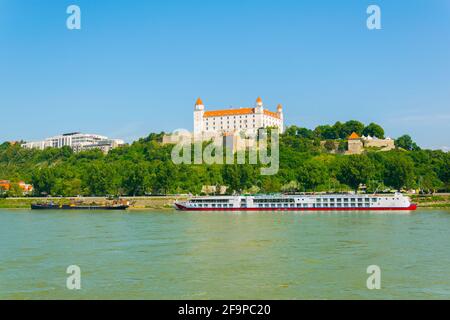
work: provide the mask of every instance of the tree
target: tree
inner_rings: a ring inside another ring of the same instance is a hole
[[[373,178],[375,167],[370,160],[370,158],[365,155],[350,155],[342,159],[340,163],[339,168],[337,175],[338,179],[341,183],[347,184],[355,190],[357,190],[360,184],[367,184],[369,180]]]
[[[384,135],[385,133],[383,128],[377,124],[373,123],[370,123],[369,125],[365,127],[363,131],[363,135],[367,136],[378,137],[376,138],[384,139]]]
[[[348,149],[348,141],[346,140],[339,142],[338,151],[343,152],[347,151]]]
[[[340,139],[345,139],[348,137],[345,134],[344,130],[344,126],[341,122],[337,121],[333,126],[333,129],[336,134],[337,138]]]
[[[89,191],[89,195],[97,196],[113,194],[116,189],[114,184],[117,183],[115,176],[116,173],[112,166],[103,162],[99,161],[91,162],[87,169],[84,178],[83,184]]]
[[[149,182],[147,174],[146,167],[142,164],[136,164],[129,162],[125,162],[121,168],[124,170],[124,174],[123,179],[121,184],[124,189],[126,194],[132,196],[143,195],[149,187]]]
[[[410,188],[414,180],[414,174],[413,170],[414,168],[413,163],[411,159],[405,156],[398,154],[394,154],[394,156],[389,157],[385,163],[384,181],[386,185],[393,187],[398,190],[404,187]]]
[[[351,133],[355,132],[359,135],[361,136],[363,131],[365,127],[364,124],[358,121],[354,120],[351,120],[344,123],[342,129],[341,136],[344,136],[341,138],[347,138]]]
[[[268,193],[279,192],[282,186],[280,182],[277,178],[273,177],[267,178],[267,177],[263,179],[261,189],[264,193]]]
[[[33,173],[31,180],[34,187],[35,193],[39,194],[40,195],[45,194],[50,195],[53,187],[56,181],[56,178],[54,172],[51,168],[45,167],[40,169],[39,169]]]
[[[440,188],[443,187],[443,182],[437,177],[436,173],[432,171],[427,171],[424,175],[419,177],[419,188],[433,193]]]
[[[318,138],[319,138],[322,140],[333,139],[337,139],[338,137],[337,133],[336,132],[332,126],[328,125],[322,125],[315,128],[314,132]]]
[[[419,150],[421,149],[418,146],[412,139],[409,135],[404,135],[395,140],[395,145],[397,148],[401,148],[409,151],[416,150],[414,151]]]
[[[328,169],[324,162],[320,162],[313,159],[311,159],[302,164],[298,170],[297,179],[300,184],[307,190],[314,191],[320,185],[326,182],[329,178]]]
[[[327,140],[324,145],[325,149],[330,152],[331,151],[332,151],[336,150],[336,146],[334,142],[335,141],[329,140]]]

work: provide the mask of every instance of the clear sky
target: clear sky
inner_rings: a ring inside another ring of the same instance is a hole
[[[207,109],[253,106],[257,96],[262,96],[266,107],[274,110],[278,102],[284,105],[286,123],[313,128],[317,125],[352,119],[382,124],[388,136],[395,137],[408,132],[422,146],[433,148],[450,147],[450,0],[370,1],[360,0],[268,1],[263,0],[213,1],[185,0],[181,1],[79,0],[0,0],[0,141],[15,140],[37,140],[64,132],[77,131],[102,134],[131,141],[152,132],[169,131],[179,128],[192,129],[192,111],[196,98],[201,96]],[[366,26],[366,10],[369,4],[379,4],[382,14],[382,30],[369,31]],[[72,4],[80,5],[82,13],[82,29],[70,31],[66,27],[66,8]]]

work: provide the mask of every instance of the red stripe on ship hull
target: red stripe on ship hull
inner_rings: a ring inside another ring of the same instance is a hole
[[[175,204],[178,210],[185,211],[413,211],[417,209],[417,204],[412,204],[408,207],[388,207],[358,208],[297,208],[188,208],[184,206],[179,204]]]

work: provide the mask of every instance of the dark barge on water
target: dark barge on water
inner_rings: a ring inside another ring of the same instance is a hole
[[[128,204],[101,205],[87,205],[65,204],[60,204],[48,203],[46,204],[31,204],[31,209],[36,210],[125,210],[129,208]]]

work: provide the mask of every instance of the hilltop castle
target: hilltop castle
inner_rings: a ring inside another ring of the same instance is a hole
[[[275,113],[264,108],[262,99],[259,96],[254,107],[234,109],[226,109],[210,111],[206,111],[202,101],[199,97],[194,108],[194,136],[200,135],[209,136],[219,135],[228,136],[243,132],[247,134],[256,134],[259,128],[276,127],[281,134],[284,130],[283,113],[282,105],[278,105]]]

